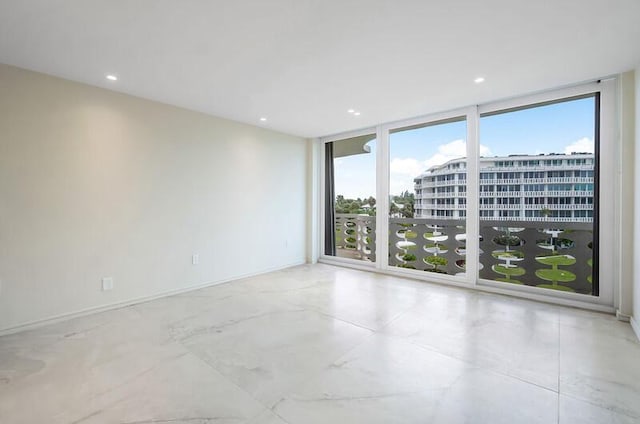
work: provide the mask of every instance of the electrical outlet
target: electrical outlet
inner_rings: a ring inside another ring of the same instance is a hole
[[[111,277],[106,277],[102,279],[102,290],[104,291],[113,290],[113,278]]]
[[[192,264],[194,265],[198,265],[199,263],[199,254],[193,254],[192,257]]]

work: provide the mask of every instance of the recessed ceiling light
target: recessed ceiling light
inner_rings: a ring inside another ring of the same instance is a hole
[[[350,109],[346,112],[351,113],[355,113],[355,110],[354,109]]]
[[[481,83],[485,81],[485,78],[483,77],[478,77],[474,79],[474,82],[477,84]]]
[[[355,112],[354,114],[355,116],[359,116],[362,114],[359,112]]]
[[[118,77],[114,75],[110,74],[105,77],[109,80],[113,81],[117,81],[118,79]]]
[[[260,121],[264,122],[268,120],[267,119],[266,117],[262,117],[261,116]]]

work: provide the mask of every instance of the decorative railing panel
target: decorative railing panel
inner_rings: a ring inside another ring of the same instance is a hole
[[[539,221],[516,221],[505,218],[504,220],[480,221],[480,243],[479,278],[512,284],[533,286],[537,287],[584,294],[593,294],[593,222]],[[464,275],[466,268],[466,233],[464,220],[389,218],[389,265],[449,275]],[[336,218],[336,244],[339,249],[352,253],[352,257],[375,262],[375,217],[351,214],[338,214]]]
[[[390,218],[389,223],[390,227],[389,250],[389,265],[444,274],[455,275],[465,272],[466,236],[464,225],[464,221],[448,220],[416,219],[400,218]]]
[[[516,284],[520,284],[577,293],[593,294],[593,224],[578,222],[480,221],[481,238],[480,245],[481,252],[480,261],[484,266],[480,273],[481,278]]]
[[[356,214],[335,214],[335,235],[337,255],[375,262],[375,217],[371,216]]]

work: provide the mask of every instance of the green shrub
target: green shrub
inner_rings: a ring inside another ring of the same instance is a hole
[[[425,262],[433,266],[434,266],[437,270],[438,266],[445,266],[449,263],[447,259],[440,256],[430,256],[424,259]]]
[[[493,238],[493,242],[499,245],[506,246],[519,246],[523,243],[521,239],[517,236],[511,235],[512,236],[506,235],[500,235]]]

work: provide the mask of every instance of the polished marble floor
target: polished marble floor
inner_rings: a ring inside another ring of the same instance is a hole
[[[179,423],[323,424],[340,423],[489,423],[493,424],[564,423],[640,423],[640,346],[629,325],[606,315],[324,265],[305,265],[86,317],[0,338],[0,423]]]

